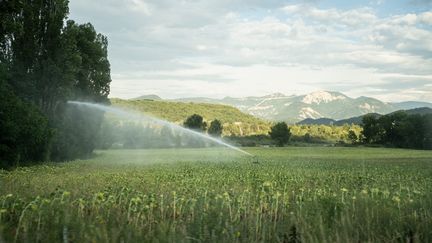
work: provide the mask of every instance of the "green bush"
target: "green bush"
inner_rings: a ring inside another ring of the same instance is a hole
[[[0,80],[0,109],[0,168],[7,168],[19,165],[24,163],[38,161],[43,161],[47,159],[49,155],[49,150],[53,131],[49,128],[47,120],[36,107],[20,100],[11,90],[9,85],[5,82]]]

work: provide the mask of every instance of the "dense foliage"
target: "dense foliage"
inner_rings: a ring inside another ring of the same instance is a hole
[[[49,128],[47,120],[35,106],[26,103],[19,99],[13,92],[8,84],[1,80],[0,81],[0,164],[0,168],[5,168],[32,160],[46,160],[49,156],[48,152],[49,144],[52,134],[52,129]]]
[[[215,137],[220,137],[222,133],[223,129],[223,126],[219,120],[216,119],[211,122],[209,127],[208,130],[208,134]]]
[[[359,140],[359,139],[355,131],[353,130],[349,130],[348,134],[348,138],[352,144],[354,144],[358,142]]]
[[[361,135],[362,127],[358,125],[350,125],[346,124],[341,126],[329,125],[291,125],[290,130],[292,134],[291,140],[296,142],[319,143],[323,143],[352,142],[352,140],[349,136],[350,132],[353,132],[357,137]]]
[[[283,146],[284,144],[288,143],[289,140],[291,135],[290,130],[285,122],[280,122],[271,127],[271,131],[269,133],[270,137],[274,140],[275,140],[277,145],[279,146]]]
[[[373,116],[365,116],[363,119],[363,130],[362,134],[364,143],[375,144],[379,144],[396,147],[404,148],[427,149],[432,149],[432,114],[424,114],[426,115],[414,114],[410,115],[402,111],[390,114],[377,118]]]
[[[0,172],[0,241],[5,242],[228,242],[432,242],[431,230],[432,226],[432,156],[430,152],[394,149],[356,148],[259,148],[246,150],[256,156],[253,160],[260,163],[251,163],[250,157],[239,157],[228,150],[211,149],[153,150],[113,150],[104,152],[90,161],[80,161],[59,165],[44,165],[18,169],[11,172]]]
[[[76,99],[99,102],[107,102],[110,80],[110,67],[107,57],[107,39],[96,32],[91,24],[78,25],[71,20],[67,21],[68,9],[68,0],[52,0],[30,1],[9,0],[0,2],[0,79],[2,87],[0,95],[4,102],[22,108],[16,108],[21,111],[27,109],[32,115],[25,119],[18,119],[19,115],[13,114],[12,110],[2,105],[1,115],[14,121],[1,129],[21,130],[25,126],[44,127],[47,122],[50,129],[35,129],[27,130],[26,136],[31,141],[38,141],[44,145],[31,148],[25,143],[16,143],[11,146],[2,142],[1,147],[8,146],[10,154],[24,161],[38,161],[44,158],[63,160],[89,155],[93,149],[98,128],[103,118],[103,114],[95,112],[85,114],[76,108],[65,105],[68,99]],[[19,161],[9,158],[2,153],[0,157],[0,161],[9,166],[14,165]],[[14,141],[13,134],[2,134],[3,140]],[[22,152],[34,149],[33,153]],[[5,122],[0,125],[5,126]]]
[[[207,127],[207,123],[204,121],[202,116],[197,114],[194,114],[190,116],[184,121],[183,126],[189,129],[199,131],[199,132],[206,131]]]

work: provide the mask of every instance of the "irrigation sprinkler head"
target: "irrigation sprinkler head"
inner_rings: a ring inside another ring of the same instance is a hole
[[[254,164],[260,164],[259,160],[257,156],[253,155],[251,159],[251,162]]]

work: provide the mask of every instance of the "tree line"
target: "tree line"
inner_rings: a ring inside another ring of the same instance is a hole
[[[353,145],[376,145],[399,148],[422,149],[428,150],[432,149],[432,114],[409,114],[404,111],[399,111],[387,115],[379,116],[372,114],[364,115],[361,126],[352,125],[352,126],[345,125],[338,128],[342,129],[336,133],[341,139],[338,143],[343,144],[347,141]],[[309,126],[309,129],[314,128],[318,128],[317,133],[314,133],[315,137],[323,136],[327,137],[331,136],[332,129],[327,126]],[[311,142],[313,139],[308,131],[303,137],[305,142]],[[291,132],[293,128],[298,135],[298,125],[289,127]],[[276,126],[284,126],[280,124],[276,124],[272,128],[271,137]],[[279,135],[285,132],[278,132]]]
[[[419,149],[432,149],[432,115],[409,115],[404,112],[398,112],[389,115],[378,117],[371,115],[366,115],[363,119],[363,125],[328,126],[324,125],[288,125],[284,122],[273,123],[268,134],[262,134],[242,136],[225,136],[223,139],[240,146],[283,146],[289,143],[336,143],[342,145],[375,145]],[[113,143],[116,147],[129,148],[160,148],[183,147],[204,147],[212,145],[174,130],[167,126],[150,126],[136,123],[118,122],[110,122],[112,124],[104,127],[114,126],[116,128],[103,129],[104,138],[102,143],[106,145],[101,148],[110,148]],[[182,125],[187,128],[199,132],[206,133],[215,137],[221,137],[224,127],[219,120],[215,119],[208,124],[201,115],[193,114],[185,119]]]
[[[78,100],[102,103],[109,103],[108,96],[110,89],[110,64],[107,57],[108,41],[106,37],[98,33],[90,23],[78,24],[68,18],[69,9],[67,0],[9,0],[0,2],[0,162],[0,167],[8,167],[30,162],[49,160],[67,160],[90,155],[96,145],[96,140],[104,113],[86,110],[66,104],[68,100]]]
[[[205,132],[206,130],[209,135],[216,137],[220,137],[223,131],[223,127],[219,120],[215,119],[210,124],[210,126],[207,131],[207,123],[203,119],[203,117],[197,114],[194,114],[186,119],[182,126],[200,132]],[[291,137],[291,132],[289,126],[284,122],[278,122],[272,126],[268,134],[271,139],[273,144],[281,147],[288,143]],[[261,138],[260,136],[255,138]]]
[[[361,140],[367,144],[376,144],[400,148],[423,149],[432,149],[432,114],[426,114],[422,115],[418,114],[408,114],[402,111],[378,117],[371,115],[367,115],[363,117],[363,128]]]

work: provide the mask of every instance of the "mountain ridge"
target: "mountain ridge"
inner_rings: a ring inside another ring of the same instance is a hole
[[[361,125],[363,117],[367,115],[371,115],[377,118],[381,117],[382,116],[386,114],[370,113],[367,114],[342,120],[336,120],[327,118],[323,118],[315,119],[308,118],[297,123],[295,124],[300,125],[338,125],[336,126],[347,124]],[[421,108],[417,108],[405,110],[400,110],[390,113],[391,114],[398,112],[404,112],[409,115],[419,115],[432,114],[432,108],[426,107],[419,107]]]
[[[285,121],[289,123],[296,123],[308,118],[314,119],[327,118],[337,120],[349,119],[370,113],[388,114],[394,111],[424,107],[432,108],[432,103],[415,101],[411,101],[387,103],[371,97],[363,96],[352,98],[340,92],[322,90],[300,95],[286,95],[282,93],[275,93],[263,96],[253,96],[238,98],[230,97],[226,97],[219,99],[200,97],[195,97],[175,99],[167,99],[167,101],[218,104],[229,105],[235,107],[244,112],[259,118],[271,121]]]

